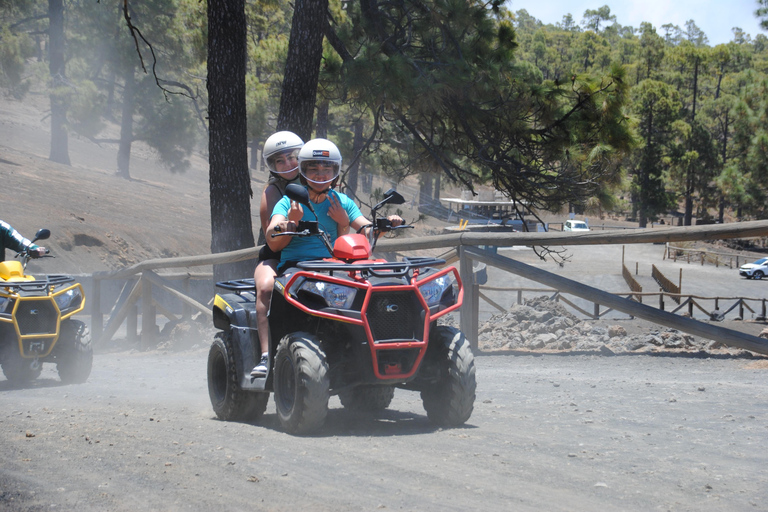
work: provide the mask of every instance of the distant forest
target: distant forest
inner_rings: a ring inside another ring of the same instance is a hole
[[[580,20],[567,13],[557,25],[544,24],[523,10],[509,12],[502,1],[382,0],[377,3],[347,0],[330,0],[311,136],[329,137],[338,144],[348,166],[344,186],[354,195],[359,177],[382,172],[395,180],[417,173],[428,195],[439,195],[441,179],[466,185],[489,184],[515,198],[540,207],[570,206],[584,212],[622,211],[642,225],[675,211],[683,224],[766,217],[768,201],[768,38],[764,33],[750,37],[735,28],[732,42],[712,47],[692,19],[683,26],[620,26],[608,6],[584,12]],[[140,2],[99,2],[83,0],[0,0],[0,90],[22,101],[31,90],[50,95],[52,134],[65,141],[69,132],[115,147],[118,173],[129,178],[131,144],[140,140],[153,148],[172,173],[185,171],[191,151],[208,151],[207,4],[198,0],[148,0]],[[276,128],[295,4],[286,0],[240,0],[247,27],[246,98],[248,140],[254,166],[262,143]],[[52,159],[67,164],[66,143],[50,154]],[[120,137],[104,137],[107,125],[119,126]],[[766,0],[758,0],[754,6],[766,18]]]

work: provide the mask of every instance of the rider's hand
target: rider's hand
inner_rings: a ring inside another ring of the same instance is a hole
[[[335,192],[331,191],[328,195],[328,199],[330,203],[328,214],[337,224],[340,229],[346,229],[349,225],[349,218],[346,210],[342,207],[339,199]]]
[[[303,216],[303,210],[302,206],[298,203],[292,200],[290,209],[288,213],[288,220],[293,222],[297,224],[301,220]]]
[[[44,256],[49,251],[44,247],[39,247],[36,249],[30,250],[30,255],[34,258],[39,258]]]
[[[296,232],[297,230],[298,221],[295,222],[290,220],[286,220],[279,223],[278,225],[280,229],[283,233],[290,232]]]
[[[404,224],[404,221],[400,216],[396,215],[391,215],[386,218],[390,221],[392,227],[396,227],[401,225]]]

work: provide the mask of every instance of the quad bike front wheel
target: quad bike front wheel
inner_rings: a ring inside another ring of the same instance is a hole
[[[61,322],[59,338],[55,347],[56,351],[57,371],[62,382],[67,384],[80,383],[86,382],[92,370],[93,356],[92,341],[88,327],[81,321],[69,319]]]
[[[42,371],[42,364],[36,359],[22,358],[15,340],[13,342],[7,345],[2,356],[2,370],[7,380],[15,386],[27,384],[33,381],[39,377]]]
[[[424,407],[430,420],[440,426],[458,426],[466,422],[472,414],[475,397],[476,385],[474,358],[469,342],[460,330],[448,326],[438,326],[430,333],[430,342],[436,349],[435,357],[431,359],[431,364],[437,364],[438,380],[422,390],[421,396]]]
[[[281,424],[286,431],[292,434],[307,434],[322,426],[327,416],[330,384],[328,373],[328,364],[320,340],[308,333],[296,332],[285,336],[281,341],[276,352],[275,361],[274,389],[277,414]]]
[[[339,392],[339,398],[342,404],[345,408],[353,411],[370,412],[381,411],[387,409],[394,397],[395,389],[393,386],[374,386],[364,385],[343,391]]]
[[[207,365],[207,374],[209,395],[213,409],[219,419],[226,421],[256,421],[262,416],[266,409],[269,397],[269,393],[262,393],[246,392],[240,387],[237,375],[232,340],[230,331],[217,333],[210,348]]]

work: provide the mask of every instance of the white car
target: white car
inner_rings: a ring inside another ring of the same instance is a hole
[[[576,220],[568,220],[564,222],[563,231],[590,231],[590,229],[586,223],[587,222]]]
[[[739,275],[745,277],[748,279],[753,278],[759,280],[768,274],[768,258],[761,258],[753,263],[749,263],[741,266],[739,269]]]

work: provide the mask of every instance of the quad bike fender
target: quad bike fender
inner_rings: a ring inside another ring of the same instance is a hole
[[[252,315],[255,315],[255,304],[242,296],[232,293],[215,295],[213,308],[213,318],[214,326],[221,330],[226,330],[233,326],[247,327],[249,324],[249,309]]]
[[[247,390],[265,390],[265,379],[251,379],[250,374],[253,367],[257,364],[254,347],[259,347],[259,341],[256,318],[255,303],[247,298],[237,294],[217,294],[214,299],[213,312],[214,326],[219,329],[231,332],[233,353],[237,378],[241,388]]]

